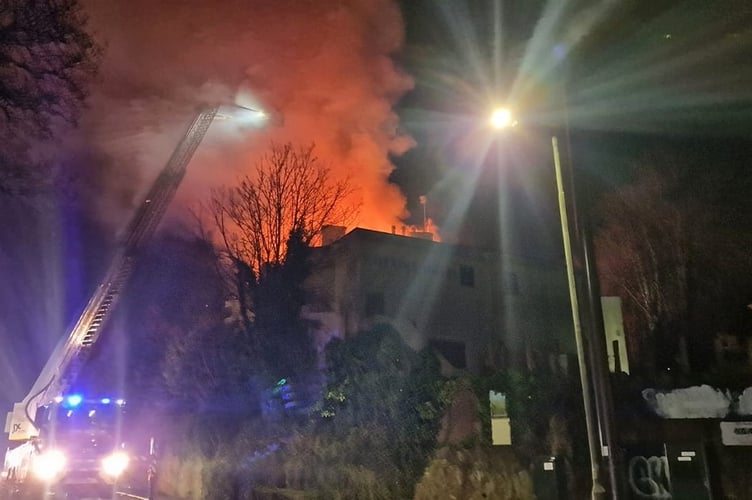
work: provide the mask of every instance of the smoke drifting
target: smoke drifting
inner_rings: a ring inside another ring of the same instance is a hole
[[[350,176],[363,204],[357,225],[386,231],[405,214],[405,201],[398,188],[386,181],[393,168],[388,155],[402,153],[412,145],[412,140],[398,132],[398,120],[391,107],[412,84],[412,80],[394,65],[391,56],[403,43],[403,26],[399,8],[393,0],[245,0],[158,2],[147,0],[104,2],[92,0],[85,4],[94,32],[107,46],[100,79],[83,120],[83,134],[68,141],[72,150],[95,144],[114,164],[91,172],[102,180],[97,199],[122,201],[98,201],[98,210],[109,223],[122,224],[142,192],[164,164],[199,103],[235,102],[247,106],[280,111],[283,121],[282,125],[244,134],[214,125],[198,152],[176,199],[179,209],[206,199],[211,187],[233,184],[240,175],[252,173],[255,162],[268,148],[271,141],[308,145],[315,143],[318,157],[331,167],[335,178]]]

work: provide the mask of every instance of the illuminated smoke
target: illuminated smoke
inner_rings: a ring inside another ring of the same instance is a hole
[[[267,149],[271,140],[306,145],[315,143],[318,157],[331,166],[335,178],[350,176],[363,201],[359,226],[388,231],[405,213],[405,201],[397,187],[386,182],[393,167],[388,154],[400,154],[413,145],[410,138],[398,133],[398,120],[391,107],[412,84],[412,80],[395,66],[391,57],[402,46],[403,26],[399,8],[393,0],[306,1],[298,0],[246,0],[158,2],[151,0],[108,2],[91,1],[86,5],[95,33],[108,44],[101,77],[84,118],[84,136],[80,143],[96,144],[111,158],[115,166],[102,175],[103,189],[97,210],[111,223],[122,225],[133,204],[162,167],[186,126],[197,103],[231,100],[250,107],[272,107],[282,113],[283,125],[246,136],[214,127],[196,156],[177,198],[180,209],[206,198],[210,187],[233,184],[240,174],[251,173],[256,159]],[[126,196],[132,204],[111,202]]]

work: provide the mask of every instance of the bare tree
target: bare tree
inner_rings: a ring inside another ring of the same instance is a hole
[[[748,250],[752,233],[749,229],[750,210],[744,188],[747,183],[729,171],[719,172],[704,165],[696,166],[676,153],[656,156],[643,165],[634,182],[605,196],[599,208],[601,223],[595,237],[598,272],[604,294],[622,296],[625,325],[631,355],[642,362],[648,373],[657,368],[653,363],[694,362],[704,364],[712,338],[728,319],[734,308],[748,303],[749,276],[752,263]]]
[[[50,139],[56,126],[76,125],[82,104],[87,94],[88,83],[97,70],[101,48],[86,31],[87,19],[77,0],[0,0],[0,193],[13,194],[38,191],[43,183],[49,180],[45,172],[44,158],[35,157],[30,153],[36,143]]]
[[[324,225],[346,225],[354,220],[359,207],[358,202],[353,202],[354,191],[349,179],[333,180],[330,175],[330,168],[321,163],[314,153],[314,146],[296,148],[289,143],[283,145],[272,143],[269,151],[256,165],[255,176],[247,175],[241,178],[237,186],[215,190],[209,202],[208,210],[231,259],[245,263],[257,273],[266,265],[276,265],[282,262],[286,253],[287,240],[294,228],[300,230],[304,244],[311,244]]]
[[[678,319],[686,316],[687,308],[686,294],[689,252],[686,215],[666,199],[669,182],[652,170],[644,170],[635,184],[625,187],[606,198],[601,206],[604,223],[596,234],[595,243],[598,255],[598,270],[604,293],[622,296],[627,310],[626,319],[630,332],[630,351],[633,355],[639,352],[642,344],[652,344],[659,331]],[[646,346],[645,350],[651,351],[655,348]]]

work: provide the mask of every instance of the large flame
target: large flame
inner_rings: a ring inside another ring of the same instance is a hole
[[[357,226],[388,231],[406,214],[404,196],[387,179],[393,168],[388,155],[402,153],[412,145],[412,140],[398,132],[398,119],[391,106],[412,84],[412,79],[397,68],[391,57],[402,46],[404,29],[399,8],[393,0],[318,1],[314,2],[247,0],[161,2],[135,0],[127,2],[88,2],[87,7],[94,28],[107,45],[100,82],[94,93],[84,123],[87,144],[96,143],[113,164],[99,180],[98,211],[112,223],[122,224],[135,202],[170,154],[198,103],[230,100],[248,106],[277,110],[283,118],[282,125],[244,134],[213,127],[196,156],[175,203],[181,211],[208,197],[210,188],[234,184],[240,175],[251,174],[257,159],[268,149],[270,142],[290,142],[304,146],[315,143],[317,156],[331,167],[334,178],[349,177],[363,202]]]

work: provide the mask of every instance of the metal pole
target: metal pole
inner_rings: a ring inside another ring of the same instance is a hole
[[[589,306],[590,340],[589,347],[596,402],[599,418],[599,424],[601,431],[601,443],[604,449],[602,454],[607,455],[607,462],[610,485],[611,498],[617,500],[623,495],[622,460],[621,451],[618,447],[614,422],[613,401],[605,340],[605,331],[603,323],[603,313],[601,303],[601,296],[593,260],[591,242],[587,229],[589,225],[584,221],[581,225],[581,240]],[[618,361],[618,353],[615,353],[615,360]]]
[[[552,136],[552,146],[555,171],[564,250],[572,315],[583,401],[591,471],[592,482],[591,499],[596,500],[604,497],[605,489],[600,483],[599,474],[598,441],[593,423],[592,406],[590,394],[590,386],[584,348],[580,318],[578,297],[575,280],[565,194],[564,190],[557,137]]]
[[[567,118],[566,125],[566,156],[568,160],[565,164],[568,184],[570,205],[573,211],[572,216],[574,229],[573,233],[577,243],[574,252],[582,263],[584,270],[583,278],[586,289],[588,320],[589,342],[586,343],[594,400],[601,447],[601,458],[608,470],[610,498],[617,500],[624,495],[625,482],[623,474],[621,454],[617,444],[616,431],[614,423],[613,404],[606,349],[600,294],[594,261],[587,214],[581,218],[581,213],[578,209],[579,201],[576,191],[576,182],[572,159],[572,152],[569,131],[569,123]]]

